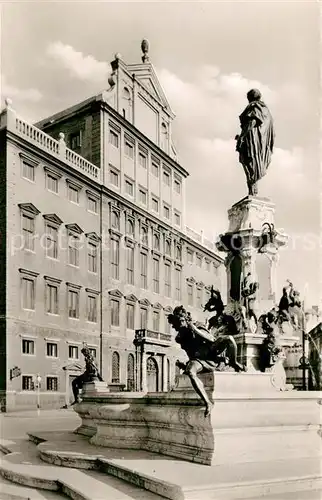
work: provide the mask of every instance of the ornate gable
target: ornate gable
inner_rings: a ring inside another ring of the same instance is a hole
[[[101,240],[99,236],[94,232],[89,232],[91,233],[86,233],[85,237],[86,236],[89,239],[94,240],[92,241],[99,242]]]
[[[147,299],[140,299],[139,302],[140,305],[145,305],[143,306],[149,307],[151,304],[149,300]]]
[[[165,313],[167,314],[171,314],[173,312],[173,308],[170,306],[166,306],[164,309]]]
[[[61,225],[63,222],[59,217],[58,215],[54,214],[44,214],[43,217],[47,222],[49,222],[53,223],[57,225]]]
[[[123,295],[118,289],[112,289],[114,290],[110,290],[109,289],[108,294],[114,297],[120,298],[124,296]]]
[[[70,223],[72,224],[66,224],[66,228],[70,231],[78,234],[82,234],[83,232],[83,231],[78,224],[74,223]]]
[[[151,63],[144,63],[140,64],[134,64],[126,65],[131,74],[134,74],[138,82],[142,84],[147,92],[155,99],[161,103],[167,110],[170,114],[174,116],[172,111],[168,100],[157,76],[155,69]],[[140,87],[138,90],[140,91]]]
[[[39,214],[41,212],[31,203],[20,203],[19,205],[18,203],[19,208],[24,212],[28,213],[35,216]]]
[[[163,307],[160,303],[156,302],[158,303],[153,304],[153,308],[156,309],[160,310],[164,308]]]
[[[191,277],[189,277],[185,280],[189,283],[193,283],[192,284],[196,283],[196,282],[195,278]]]
[[[125,295],[125,299],[128,301],[135,302],[138,300],[136,296],[134,294],[130,294],[126,296]]]

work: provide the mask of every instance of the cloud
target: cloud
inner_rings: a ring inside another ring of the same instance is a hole
[[[105,81],[109,70],[107,63],[98,61],[91,55],[85,55],[81,52],[76,51],[72,46],[64,44],[59,41],[48,44],[47,50],[47,54],[61,64],[62,66],[70,71],[71,75],[83,81],[99,83]]]
[[[41,93],[38,89],[32,88],[19,88],[9,84],[4,76],[2,78],[1,93],[1,97],[4,99],[8,97],[14,100],[35,103],[40,101],[43,97]]]

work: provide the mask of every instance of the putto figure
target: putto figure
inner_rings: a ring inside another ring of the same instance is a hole
[[[185,310],[183,306],[177,306],[174,310],[168,317],[168,321],[178,333],[175,339],[186,353],[189,359],[188,363],[177,362],[177,366],[181,369],[183,369],[190,379],[193,387],[198,395],[203,401],[206,407],[205,412],[205,417],[210,414],[213,405],[209,399],[202,382],[196,374],[203,372],[210,372],[216,370],[220,361],[220,356],[225,350],[227,356],[229,365],[237,371],[244,371],[244,367],[238,363],[236,358],[237,352],[237,347],[232,335],[221,335],[216,338],[204,327],[192,321],[190,313]]]
[[[239,161],[243,166],[246,176],[249,195],[256,196],[258,193],[258,182],[266,173],[271,160],[274,144],[274,131],[273,120],[269,110],[262,100],[260,91],[256,89],[252,89],[247,93],[248,105],[240,116],[241,134],[236,136],[236,150],[239,154]]]
[[[79,396],[79,392],[83,386],[87,382],[92,382],[98,380],[103,381],[101,376],[96,365],[94,358],[89,349],[88,346],[84,346],[81,351],[85,359],[85,372],[77,377],[72,381],[72,387],[74,398],[74,402],[71,404],[73,405],[80,402]]]

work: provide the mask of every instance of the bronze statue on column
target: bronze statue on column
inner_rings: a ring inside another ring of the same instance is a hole
[[[252,89],[247,94],[247,98],[249,103],[239,118],[240,119],[241,133],[235,137],[236,141],[236,150],[239,154],[239,161],[243,166],[246,176],[249,195],[254,196],[258,195],[258,181],[265,175],[270,164],[274,145],[274,131],[273,120],[270,111],[262,100],[260,91],[256,89]]]

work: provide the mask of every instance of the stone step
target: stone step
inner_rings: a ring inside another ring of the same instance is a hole
[[[89,444],[84,437],[69,433],[37,433],[32,435],[35,442],[42,442],[38,446],[40,457],[45,461],[54,465],[84,469],[95,469],[141,487],[171,500],[246,500],[264,498],[274,495],[278,498],[285,494],[322,489],[321,461],[318,457],[299,458],[291,460],[274,460],[266,462],[233,464],[233,465],[207,466],[181,460],[173,459],[150,452],[99,447]]]
[[[6,452],[6,456],[1,460],[0,467],[0,475],[7,480],[29,488],[27,489],[33,493],[29,496],[24,496],[26,488],[20,498],[28,500],[45,500],[53,498],[54,492],[58,492],[64,496],[56,494],[56,498],[64,498],[68,497],[79,500],[103,500],[107,499],[120,500],[160,500],[160,497],[135,486],[127,484],[120,480],[114,477],[110,477],[100,473],[92,471],[80,471],[73,468],[67,470],[66,468],[44,465],[44,462],[39,459],[36,448],[31,452],[29,448],[32,443],[24,443],[25,454],[12,450],[22,448],[22,442],[16,443],[12,441],[1,441],[0,448]],[[12,486],[17,494],[19,488]],[[41,493],[31,487],[43,490]],[[1,495],[0,499],[3,500]]]

